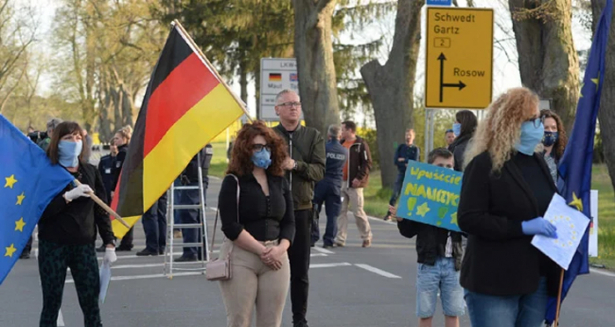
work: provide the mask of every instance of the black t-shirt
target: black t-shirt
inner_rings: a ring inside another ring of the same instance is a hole
[[[552,199],[553,193],[550,183],[550,181],[535,157],[526,155],[518,152],[514,157],[513,160],[520,170],[525,180],[533,192],[536,199],[540,215],[544,216]]]
[[[548,176],[545,174],[536,158],[532,156],[528,156],[518,152],[513,159],[515,163],[519,168],[525,180],[533,192],[536,199],[540,216],[544,216],[552,199],[553,193]],[[545,276],[549,270],[550,260],[543,254],[541,254],[540,263],[540,272],[541,276]]]
[[[259,241],[266,241],[282,239],[287,239],[292,243],[295,233],[295,226],[292,195],[287,181],[283,177],[267,174],[269,190],[269,196],[265,195],[260,185],[252,174],[239,177],[240,192],[239,207],[237,209],[237,181],[231,176],[226,176],[223,181],[219,195],[218,205],[222,224],[222,230],[226,237],[234,241],[244,229]],[[239,210],[239,219],[236,217]]]

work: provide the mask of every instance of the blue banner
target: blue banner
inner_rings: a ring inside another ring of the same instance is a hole
[[[46,154],[36,145],[0,114],[0,257],[0,285],[2,283],[18,259],[48,203],[74,179],[67,170],[58,165],[52,165]]]
[[[459,232],[460,231],[457,221],[457,211],[461,187],[462,173],[449,169],[414,161],[409,161],[405,177],[399,204],[397,211],[397,216],[407,219],[439,227],[445,229]]]
[[[452,0],[427,0],[426,5],[431,6],[429,5],[444,6],[451,6],[452,4]]]
[[[587,217],[591,217],[590,204],[590,192],[594,141],[598,111],[600,106],[601,92],[605,74],[605,57],[608,41],[613,7],[612,0],[607,0],[595,30],[594,36],[583,81],[574,124],[566,149],[559,163],[558,172],[559,177],[558,182],[559,193],[565,199],[567,203],[583,213]],[[580,244],[564,276],[562,287],[562,302],[574,282],[576,276],[589,273],[588,250],[588,229],[586,229]],[[550,324],[554,321],[557,310],[557,297],[549,297],[545,320]]]

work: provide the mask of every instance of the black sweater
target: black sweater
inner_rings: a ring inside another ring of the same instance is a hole
[[[232,176],[226,176],[222,183],[218,203],[222,225],[222,230],[227,238],[235,241],[244,229],[259,241],[265,241],[285,239],[292,243],[295,233],[295,226],[293,206],[293,198],[287,181],[284,177],[267,174],[267,178],[270,196],[266,197],[254,175],[251,174],[239,177],[240,189],[239,212],[239,222],[237,218],[237,182]]]
[[[460,282],[463,287],[473,292],[499,296],[520,295],[534,293],[537,289],[541,276],[547,276],[549,295],[556,295],[559,281],[559,270],[556,265],[531,244],[532,236],[523,235],[521,223],[544,215],[546,208],[543,203],[545,198],[551,199],[556,190],[545,163],[541,156],[535,154],[531,157],[510,159],[506,162],[499,173],[491,173],[492,162],[488,152],[484,152],[471,161],[464,172],[458,214],[458,222],[461,229],[469,235],[461,270]],[[537,200],[536,191],[541,193],[541,199]],[[531,176],[524,176],[528,171],[532,172]]]
[[[64,245],[81,245],[94,244],[96,239],[96,234],[97,226],[101,237],[105,244],[112,244],[114,240],[110,219],[104,210],[91,199],[86,197],[81,197],[74,200],[69,203],[63,198],[63,194],[74,187],[70,184],[52,200],[45,210],[38,224],[39,228],[39,239]],[[101,200],[106,201],[106,194],[100,174],[94,166],[86,163],[81,163],[77,173],[72,173],[82,184],[86,184],[90,186]]]

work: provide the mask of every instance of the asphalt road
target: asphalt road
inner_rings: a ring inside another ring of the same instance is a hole
[[[311,284],[308,313],[309,326],[351,326],[356,327],[417,326],[415,307],[416,254],[413,241],[400,236],[395,225],[377,219],[371,221],[375,244],[369,248],[363,249],[354,223],[350,225],[347,246],[329,251],[317,247],[313,249],[310,274]],[[101,307],[104,326],[125,327],[182,326],[226,326],[226,316],[217,282],[208,282],[200,272],[184,272],[176,274],[172,279],[163,276],[164,257],[135,257],[135,252],[144,248],[145,243],[142,225],[138,222],[135,232],[135,248],[131,253],[121,252],[113,268],[113,277],[105,303]],[[562,308],[561,326],[582,327],[615,326],[615,273],[599,272],[578,279]],[[36,259],[20,260],[0,288],[0,327],[20,327],[37,326],[42,303],[42,298]],[[83,320],[76,293],[69,273],[58,326],[83,326]],[[208,207],[215,207],[220,181],[214,178],[208,191]],[[283,326],[292,326],[289,299],[284,311]],[[439,304],[433,326],[444,326],[443,318]],[[213,211],[208,210],[209,233],[213,228]],[[467,315],[461,319],[461,326],[470,326]],[[326,218],[320,222],[323,231]]]

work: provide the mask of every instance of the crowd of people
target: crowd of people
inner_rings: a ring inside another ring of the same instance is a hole
[[[427,154],[427,164],[464,172],[458,212],[459,233],[398,217],[396,203],[400,196],[408,163],[420,160],[420,148],[414,144],[414,129],[406,130],[406,142],[398,147],[392,160],[399,172],[384,220],[396,221],[400,234],[408,238],[416,237],[418,260],[416,314],[421,327],[431,326],[437,298],[441,297],[446,327],[458,326],[467,305],[472,326],[540,326],[544,319],[547,298],[557,291],[558,267],[529,243],[534,234],[556,237],[555,227],[542,218],[556,189],[557,166],[567,142],[561,119],[551,110],[539,111],[537,96],[526,88],[514,88],[497,98],[487,110],[486,118],[479,123],[473,112],[466,110],[457,112],[452,126],[444,135],[449,148],[437,148]],[[259,121],[245,124],[237,134],[230,151],[227,175],[222,182],[218,203],[222,231],[225,237],[219,255],[231,257],[232,278],[219,282],[229,326],[249,326],[256,311],[256,327],[280,326],[287,295],[290,289],[293,327],[307,327],[310,251],[321,238],[318,219],[324,204],[327,219],[325,232],[322,236],[323,247],[344,247],[347,239],[349,209],[353,212],[363,247],[371,247],[373,238],[369,221],[363,209],[365,189],[373,165],[368,143],[357,134],[357,126],[352,120],[328,127],[326,139],[315,129],[301,125],[301,102],[297,93],[286,89],[277,95],[275,110],[281,123],[272,129]],[[31,132],[52,162],[64,167],[82,183],[69,186],[50,203],[39,222],[39,265],[44,300],[40,326],[55,326],[60,306],[67,266],[71,268],[84,316],[85,326],[102,326],[98,304],[99,281],[96,251],[104,252],[104,260],[109,263],[116,261],[115,251],[132,251],[133,245],[132,228],[117,246],[108,215],[88,199],[93,193],[110,204],[133,132],[128,126],[118,130],[110,146],[110,154],[102,157],[97,167],[88,163],[90,150],[87,133],[77,123],[51,119],[45,133]],[[153,256],[163,254],[166,248],[167,202],[166,193],[142,216],[147,246],[136,255]],[[185,186],[208,185],[207,173],[213,152],[208,144],[190,163],[174,183]],[[177,210],[175,224],[193,224],[201,222],[198,211]],[[178,204],[196,204],[200,203],[198,188],[176,193]],[[201,242],[202,236],[198,229],[178,229],[173,232],[187,243]],[[176,261],[204,260],[202,248],[188,247]],[[97,231],[104,243],[99,249],[94,248]],[[31,246],[30,241],[21,257],[27,259]],[[199,181],[199,167],[204,180]]]

